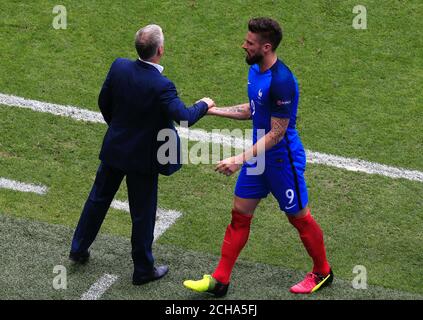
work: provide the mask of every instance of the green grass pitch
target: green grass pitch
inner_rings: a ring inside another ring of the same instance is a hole
[[[423,94],[423,53],[423,4],[419,1],[364,1],[368,16],[367,30],[357,30],[352,27],[354,1],[126,1],[119,5],[112,1],[61,1],[67,9],[67,30],[54,30],[51,0],[22,1],[3,0],[0,13],[0,93],[98,111],[96,103],[99,90],[111,62],[117,57],[136,58],[132,37],[137,29],[149,23],[162,25],[165,35],[164,74],[174,81],[183,100],[189,104],[204,96],[210,96],[221,106],[246,102],[247,67],[241,47],[249,17],[270,16],[281,22],[285,35],[278,54],[296,74],[301,88],[298,128],[306,149],[423,171]],[[202,299],[208,297],[190,293],[183,288],[182,280],[211,272],[218,260],[222,238],[229,219],[236,176],[229,178],[215,174],[212,165],[187,165],[175,176],[160,179],[159,207],[181,211],[183,215],[154,243],[157,262],[168,263],[171,268],[169,276],[152,285],[134,288],[130,283],[130,219],[127,213],[111,209],[94,247],[92,263],[82,268],[73,267],[66,261],[71,237],[98,166],[98,153],[106,126],[0,105],[0,177],[49,186],[49,192],[45,196],[0,189],[0,270],[0,299],[78,299],[103,273],[114,273],[120,278],[104,295],[102,299]],[[310,296],[292,296],[287,290],[310,269],[311,263],[296,233],[270,196],[261,203],[254,219],[250,239],[235,268],[229,299],[421,299],[423,295],[423,183],[352,172],[320,165],[308,165],[306,173],[312,211],[324,231],[328,256],[336,275],[334,286]],[[252,123],[205,117],[194,127],[210,131],[215,128],[248,129]],[[54,266],[60,264],[68,267],[69,285],[67,290],[53,290]],[[365,265],[368,275],[368,290],[352,289],[355,265]],[[116,198],[126,200],[126,191],[123,185]]]

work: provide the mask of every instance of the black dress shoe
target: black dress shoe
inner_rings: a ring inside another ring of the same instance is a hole
[[[133,284],[136,285],[140,285],[153,281],[157,280],[163,277],[167,274],[169,270],[168,266],[164,265],[162,266],[156,267],[155,266],[153,270],[149,275],[140,277],[133,277]]]
[[[89,251],[86,251],[81,253],[75,252],[70,252],[69,257],[70,261],[71,261],[77,264],[84,264],[89,261],[90,253]]]

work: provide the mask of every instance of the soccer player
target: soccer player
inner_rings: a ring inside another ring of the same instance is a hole
[[[241,167],[235,190],[231,222],[227,227],[222,246],[220,260],[212,275],[204,275],[203,279],[195,281],[187,279],[184,283],[185,287],[198,292],[206,292],[223,297],[227,292],[230,282],[231,273],[237,258],[248,240],[251,222],[255,210],[261,199],[265,198],[271,192],[277,200],[281,210],[285,212],[289,221],[298,231],[303,244],[313,261],[313,268],[302,281],[290,288],[291,293],[308,294],[332,283],[334,277],[326,256],[322,230],[312,216],[308,204],[308,195],[304,174],[306,163],[305,152],[296,128],[296,121],[299,92],[297,81],[290,69],[277,57],[276,50],[282,39],[282,30],[277,22],[269,18],[254,18],[248,22],[248,32],[242,47],[246,52],[246,61],[250,66],[248,77],[248,89],[249,103],[226,108],[213,107],[207,112],[212,115],[241,120],[253,119],[253,146],[240,154],[220,161],[215,169],[221,173],[231,175]],[[256,156],[258,166],[258,156],[264,154],[265,167],[261,174],[252,174],[254,165],[251,160]],[[260,129],[266,132],[260,138],[257,133]]]

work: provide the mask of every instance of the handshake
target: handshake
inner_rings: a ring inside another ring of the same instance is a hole
[[[208,106],[208,110],[209,110],[214,107],[216,107],[216,105],[214,101],[211,98],[205,97],[201,99],[196,102],[197,103],[201,101],[205,102]]]

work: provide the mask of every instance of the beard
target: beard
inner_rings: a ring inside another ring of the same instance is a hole
[[[250,65],[252,65],[260,63],[263,59],[263,55],[259,54],[253,55],[255,56],[250,56],[247,54],[245,59],[247,64]]]

